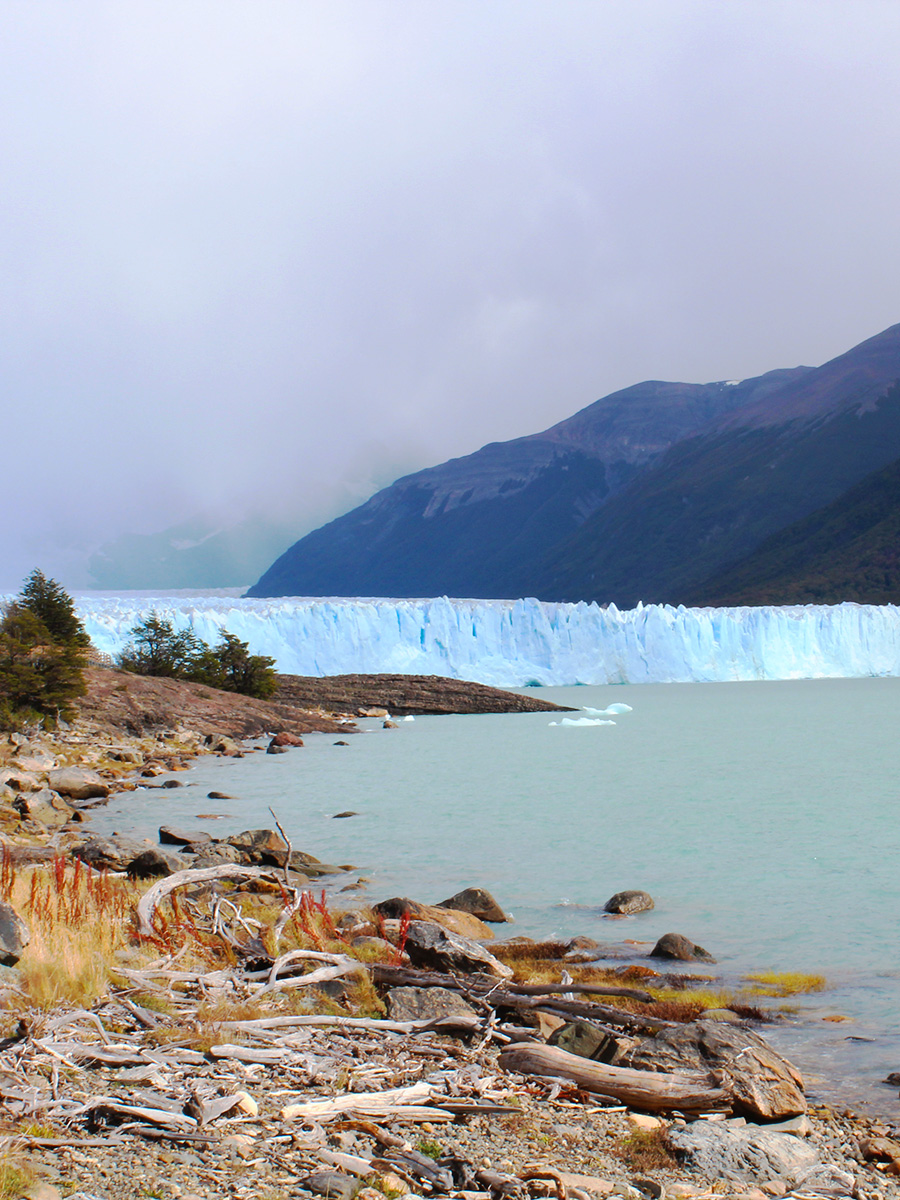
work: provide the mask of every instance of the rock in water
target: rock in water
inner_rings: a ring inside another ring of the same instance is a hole
[[[807,1107],[801,1075],[791,1063],[778,1054],[754,1031],[717,1022],[698,1021],[661,1031],[656,1037],[642,1040],[624,1055],[621,1064],[632,1068],[676,1073],[688,1069],[723,1072],[723,1086],[731,1092],[735,1113],[755,1120],[776,1121],[803,1114]]]
[[[432,922],[414,921],[409,928],[405,945],[406,952],[414,966],[441,971],[466,973],[483,972],[506,979],[513,975],[512,969],[503,964],[478,943],[449,931]]]
[[[22,919],[8,902],[0,901],[0,963],[10,966],[15,964],[21,956],[30,939],[30,931]]]
[[[651,896],[644,891],[636,890],[626,890],[615,894],[604,904],[604,911],[611,914],[628,915],[644,911],[648,911],[654,909],[654,902]]]
[[[502,923],[510,920],[494,898],[487,890],[475,887],[463,889],[448,899],[441,902],[435,907],[460,911],[469,913],[484,922]]]
[[[128,875],[132,878],[141,879],[166,877],[186,868],[189,864],[186,860],[175,854],[164,850],[158,847],[154,847],[146,850],[134,858],[127,868]]]
[[[650,953],[650,957],[658,957],[686,961],[701,961],[713,963],[716,961],[706,950],[692,942],[682,935],[675,933],[667,933],[660,938]]]
[[[408,914],[413,921],[424,921],[434,923],[462,937],[477,940],[493,939],[493,931],[481,920],[469,913],[436,906],[432,906],[402,897],[395,897],[376,904],[373,910],[381,917],[388,920],[399,919]]]
[[[160,843],[185,846],[189,845],[196,846],[203,843],[208,843],[212,841],[211,835],[207,832],[202,830],[190,830],[167,825],[159,828],[158,834]]]

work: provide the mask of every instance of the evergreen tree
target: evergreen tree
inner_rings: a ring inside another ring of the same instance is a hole
[[[83,675],[85,659],[83,646],[72,642],[66,643],[55,640],[44,623],[30,610],[21,603],[15,602],[7,606],[0,624],[0,726],[13,728],[39,717],[71,717],[74,711],[73,701],[86,690]]]
[[[73,600],[55,580],[47,578],[38,568],[27,577],[17,601],[20,607],[28,610],[42,622],[52,639],[58,643],[87,647],[91,642],[76,612]]]
[[[153,611],[145,619],[130,629],[132,640],[118,657],[118,666],[135,674],[183,679],[194,678],[208,649],[203,641],[191,630],[175,631],[173,624]]]

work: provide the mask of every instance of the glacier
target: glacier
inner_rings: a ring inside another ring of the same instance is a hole
[[[233,599],[220,597],[81,596],[76,597],[76,607],[96,648],[114,657],[127,642],[131,628],[153,610],[179,628],[190,627],[206,642],[215,642],[224,628],[249,644],[251,652],[273,656],[280,672],[312,676],[352,673],[437,674],[499,686],[762,680],[900,675],[900,607],[863,605],[701,608],[642,605],[626,611],[589,603],[547,603],[533,599],[484,601],[441,598],[414,600],[366,599]]]

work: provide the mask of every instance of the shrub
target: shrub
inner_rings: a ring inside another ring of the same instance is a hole
[[[278,686],[272,657],[249,654],[249,645],[227,631],[222,631],[222,641],[211,649],[190,629],[176,632],[172,623],[151,612],[145,619],[130,630],[132,640],[118,657],[118,665],[125,670],[142,675],[167,677],[203,683],[221,689],[261,698],[269,697]]]

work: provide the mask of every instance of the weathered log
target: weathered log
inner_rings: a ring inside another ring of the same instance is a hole
[[[141,898],[137,907],[138,932],[145,937],[152,937],[154,933],[153,924],[153,916],[156,908],[165,896],[183,886],[213,881],[219,879],[240,879],[266,878],[281,885],[282,879],[278,870],[268,867],[243,866],[236,864],[226,864],[218,867],[191,869],[176,872],[153,885]]]
[[[464,978],[440,972],[433,972],[377,963],[371,966],[374,981],[392,986],[413,986],[422,987],[437,986],[466,991],[476,994],[481,991],[495,991],[497,987],[496,979],[488,976],[468,976]],[[634,999],[646,1003],[652,1002],[653,998],[648,992],[637,989],[585,983],[564,983],[549,985],[531,985],[506,982],[502,988],[503,992],[524,996],[540,996],[562,994],[573,991],[584,994],[618,996]]]
[[[649,1111],[679,1111],[689,1113],[712,1111],[731,1111],[731,1097],[714,1076],[704,1073],[665,1074],[615,1067],[585,1059],[554,1047],[537,1043],[525,1044],[519,1043],[501,1053],[499,1063],[504,1069],[528,1075],[549,1076],[570,1080],[584,1090],[604,1095]]]

